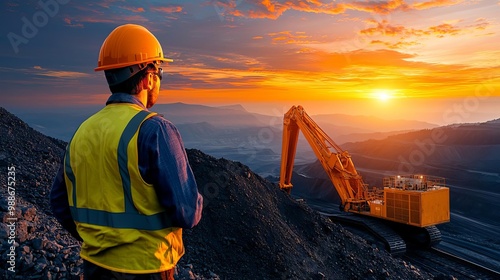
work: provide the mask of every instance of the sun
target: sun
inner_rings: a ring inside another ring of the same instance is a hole
[[[380,100],[378,101],[386,102],[392,98],[393,96],[392,92],[388,90],[382,89],[378,89],[374,91],[373,92],[373,98]]]

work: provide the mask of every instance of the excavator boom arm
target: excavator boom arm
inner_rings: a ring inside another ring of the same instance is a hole
[[[365,190],[366,186],[363,182],[361,177],[356,170],[348,152],[343,150],[314,122],[301,106],[294,106],[284,115],[284,120],[282,146],[282,156],[280,176],[280,188],[284,189],[290,192],[292,187],[291,180],[294,163],[297,147],[299,131],[301,131],[313,150],[333,184],[341,199],[344,206],[354,202],[365,202]]]

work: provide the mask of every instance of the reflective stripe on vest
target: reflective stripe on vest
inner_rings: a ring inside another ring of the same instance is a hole
[[[119,173],[121,177],[124,196],[125,208],[125,212],[120,213],[116,213],[100,210],[76,207],[77,203],[76,189],[77,187],[75,177],[71,167],[69,147],[71,146],[71,140],[68,146],[65,159],[65,172],[73,187],[72,194],[73,206],[70,206],[72,217],[77,222],[114,228],[128,228],[142,230],[161,230],[172,226],[170,217],[166,212],[162,212],[151,215],[145,215],[138,212],[133,202],[130,176],[128,168],[128,157],[127,146],[144,120],[150,116],[151,112],[143,110],[136,114],[127,125],[120,138],[117,153]]]

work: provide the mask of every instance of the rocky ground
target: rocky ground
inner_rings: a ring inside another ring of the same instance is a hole
[[[324,218],[306,206],[292,199],[274,184],[261,178],[242,164],[223,159],[216,159],[197,150],[187,150],[189,159],[205,202],[202,220],[196,228],[184,231],[186,254],[179,264],[176,279],[431,279],[435,276],[421,272],[410,264],[395,258],[373,246],[341,227]],[[2,222],[0,226],[0,279],[82,279],[82,263],[79,257],[79,243],[64,230],[51,215],[48,198],[51,183],[60,162],[65,143],[38,133],[0,107],[0,218]],[[15,204],[9,209],[10,198],[15,196]],[[15,190],[6,187],[15,181]],[[14,166],[14,173],[7,173]],[[15,225],[15,233],[11,231]]]

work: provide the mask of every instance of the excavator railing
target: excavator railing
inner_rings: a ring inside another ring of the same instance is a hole
[[[386,177],[383,180],[383,186],[387,188],[393,188],[407,190],[411,190],[426,191],[430,189],[434,189],[444,187],[446,187],[445,180],[444,178],[425,175],[420,175],[401,175]]]

